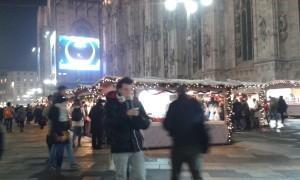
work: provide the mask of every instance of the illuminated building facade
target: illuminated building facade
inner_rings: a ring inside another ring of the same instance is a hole
[[[59,63],[69,56],[67,51],[61,50],[67,45],[60,41],[61,38],[82,37],[100,39],[99,43],[92,40],[87,46],[83,45],[95,58],[92,62],[96,65],[100,59],[100,71],[96,71],[97,76],[108,75],[143,77],[177,78],[196,79],[211,79],[220,80],[233,79],[245,81],[268,81],[278,79],[300,79],[300,0],[214,0],[210,6],[205,6],[202,2],[210,0],[203,0],[195,1],[198,8],[194,6],[188,6],[180,0],[174,11],[168,11],[165,5],[165,0],[48,0],[48,7],[41,7],[39,13],[40,42],[45,41],[47,45],[40,44],[41,48],[41,64],[40,72],[45,73],[43,79],[56,79],[60,82],[89,83],[82,80],[80,72],[92,78],[94,70],[86,70],[85,66],[74,66],[76,70],[66,73],[66,69],[59,69]],[[79,43],[73,42],[70,50],[71,59],[83,59],[88,60],[90,56],[79,53],[72,53],[72,48],[81,47]],[[91,53],[98,48],[98,54]]]
[[[100,20],[99,15],[100,1],[92,0],[86,0],[82,1],[74,0],[48,0],[47,6],[40,6],[38,13],[38,47],[40,47],[40,53],[39,57],[40,63],[39,70],[41,78],[44,82],[45,89],[51,89],[51,86],[58,84],[62,84],[68,87],[73,87],[82,84],[93,84],[101,75],[101,60],[100,58],[102,45],[99,40],[99,28]]]

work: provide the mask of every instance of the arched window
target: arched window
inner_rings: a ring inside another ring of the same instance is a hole
[[[253,31],[252,10],[252,1],[250,0],[235,0],[235,41],[236,53],[237,61],[239,62],[244,61],[248,61],[253,59]]]

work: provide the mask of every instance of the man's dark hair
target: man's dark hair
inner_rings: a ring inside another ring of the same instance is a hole
[[[53,95],[49,95],[47,98],[48,100],[52,100],[53,99]]]
[[[7,106],[11,106],[11,102],[7,102]]]
[[[134,81],[130,78],[128,77],[123,77],[125,78],[120,79],[117,84],[116,88],[119,89],[121,89],[124,83],[125,84],[129,85],[133,84]]]
[[[57,90],[59,91],[63,91],[67,89],[67,87],[62,85],[58,87]]]
[[[186,86],[185,85],[181,85],[177,87],[176,92],[177,92],[179,96],[185,95],[186,93]]]

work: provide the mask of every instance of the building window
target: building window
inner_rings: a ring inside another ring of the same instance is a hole
[[[236,53],[237,61],[239,62],[244,61],[248,61],[253,59],[253,31],[252,10],[252,1],[250,0],[235,0],[235,41]]]

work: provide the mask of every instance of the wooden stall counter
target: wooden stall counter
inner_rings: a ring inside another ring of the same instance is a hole
[[[147,148],[159,148],[170,147],[172,144],[172,140],[168,133],[168,132],[163,129],[162,123],[158,122],[152,122],[150,127],[146,130],[143,131],[144,139],[144,147]],[[228,131],[227,127],[224,122],[225,121],[209,121],[206,123],[209,130],[209,131],[211,139],[211,143],[212,145],[221,144],[225,144],[227,143],[228,135]]]

